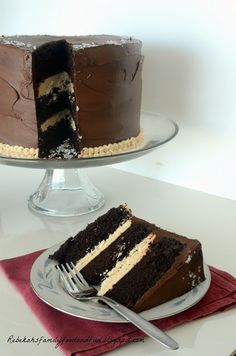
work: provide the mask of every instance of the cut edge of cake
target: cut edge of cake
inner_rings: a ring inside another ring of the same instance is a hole
[[[73,237],[71,237],[64,242],[54,254],[48,257],[56,260],[60,263],[71,261],[81,270],[83,268],[95,258],[124,232],[130,225],[131,212],[127,205],[128,204],[122,204],[116,208],[111,208],[104,214],[100,216],[93,222],[87,225],[86,228]],[[75,245],[78,251],[74,248]]]
[[[205,279],[203,261],[203,256],[200,242],[195,239],[191,239],[163,229],[146,221],[133,216],[131,210],[124,204],[115,209],[123,209],[127,214],[125,220],[104,238],[100,238],[84,256],[71,258],[67,248],[68,240],[50,257],[61,263],[73,261],[77,270],[81,272],[88,283],[101,286],[97,295],[103,295],[111,298],[138,312],[151,308],[184,294],[192,289]],[[103,215],[76,236],[81,239],[80,246],[84,246],[82,236],[90,227],[99,223],[111,210]],[[65,256],[61,259],[59,250],[64,250]],[[79,247],[74,246],[74,252]],[[74,240],[71,238],[72,245]]]

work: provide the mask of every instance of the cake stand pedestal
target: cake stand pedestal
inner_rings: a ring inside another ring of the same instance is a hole
[[[105,201],[103,194],[94,186],[82,169],[88,167],[94,167],[114,164],[137,158],[164,144],[174,138],[178,132],[178,127],[175,122],[159,114],[155,114],[143,112],[141,116],[141,126],[144,131],[144,145],[140,148],[131,150],[124,153],[120,153],[115,155],[91,158],[84,158],[67,160],[61,159],[52,159],[48,160],[42,159],[34,159],[16,158],[0,156],[0,164],[29,168],[47,169],[42,181],[38,188],[29,198],[28,202],[29,208],[35,212],[52,216],[63,216],[67,217],[81,215],[92,212],[100,208],[104,205]]]
[[[35,212],[53,216],[69,216],[82,215],[96,210],[100,208],[104,205],[105,201],[103,194],[97,189],[89,179],[86,173],[78,169],[47,169],[42,181],[36,192],[30,196],[28,202],[29,208]]]

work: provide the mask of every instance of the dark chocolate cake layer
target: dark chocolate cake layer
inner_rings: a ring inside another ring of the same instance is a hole
[[[79,145],[75,131],[71,127],[69,123],[70,116],[66,114],[64,116],[57,125],[49,127],[46,132],[41,132],[39,136],[39,141],[38,146],[42,157],[61,158],[65,158],[70,159],[77,156]]]
[[[59,262],[59,263],[72,262],[76,264],[78,260],[85,256],[89,252],[102,241],[108,239],[110,234],[112,234],[119,226],[123,224],[130,219],[131,215],[129,210],[125,206],[122,205],[117,208],[110,209],[107,213],[101,216],[93,222],[88,225],[85,229],[81,231],[75,236],[68,239],[54,254],[49,256],[49,258],[53,259]]]

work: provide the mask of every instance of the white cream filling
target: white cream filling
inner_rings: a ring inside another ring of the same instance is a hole
[[[39,84],[38,93],[38,98],[42,97],[42,96],[50,94],[53,90],[55,88],[59,89],[59,91],[63,91],[65,90],[69,92],[70,94],[74,93],[74,89],[69,74],[66,72],[62,72],[55,75],[51,76],[47,78]]]
[[[70,122],[71,126],[74,131],[76,131],[76,128],[74,120],[69,109],[65,109],[55,114],[50,117],[40,126],[40,130],[43,132],[47,130],[49,127],[53,126],[61,121],[62,119],[67,118]]]
[[[76,269],[80,271],[83,268],[89,263],[102,252],[117,239],[121,236],[121,234],[125,232],[131,225],[131,220],[127,220],[124,224],[119,227],[111,234],[109,236],[107,239],[102,241],[96,246],[94,248],[91,252],[87,254],[81,259],[76,263]]]
[[[149,249],[149,245],[152,243],[156,236],[155,234],[151,233],[143,240],[132,249],[129,253],[129,255],[120,261],[118,261],[113,269],[108,272],[106,279],[102,282],[100,290],[98,291],[98,295],[103,296],[101,295],[105,295],[108,291],[112,289],[114,285],[118,283],[134,266],[140,262],[142,258],[146,255]]]

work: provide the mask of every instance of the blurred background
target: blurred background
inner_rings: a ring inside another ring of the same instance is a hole
[[[236,180],[236,51],[236,0],[121,0],[117,1],[101,0],[39,0],[1,0],[0,19],[0,35],[31,34],[78,35],[95,34],[107,34],[130,35],[142,40],[145,59],[143,74],[143,89],[142,110],[163,113],[178,123],[180,130],[176,138],[148,155],[132,161],[115,165],[116,168],[140,174],[171,183],[236,200],[235,184]]]

